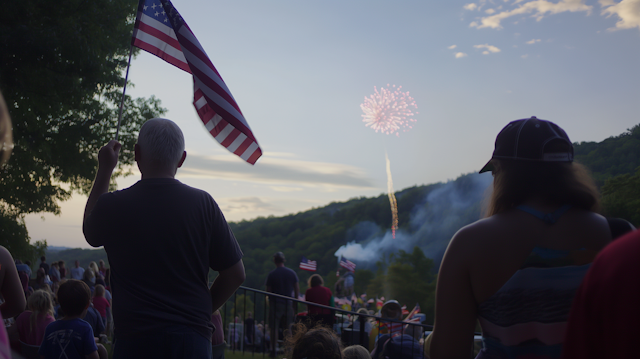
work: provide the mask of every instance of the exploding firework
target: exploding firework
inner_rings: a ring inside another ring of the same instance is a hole
[[[390,203],[392,215],[392,221],[391,225],[392,235],[393,239],[395,239],[395,233],[398,227],[398,222],[397,201],[394,193],[393,184],[390,167],[390,162],[385,151],[386,166],[386,170],[388,179],[388,195]]]
[[[409,92],[401,92],[402,86],[397,87],[394,85],[389,89],[383,87],[379,90],[374,86],[375,93],[369,97],[365,97],[364,103],[360,105],[364,113],[362,117],[367,127],[370,127],[377,132],[381,132],[387,134],[394,134],[399,135],[398,131],[401,129],[404,131],[413,127],[410,125],[417,120],[411,118],[419,112],[414,113],[412,109],[418,109],[413,97],[409,96]]]

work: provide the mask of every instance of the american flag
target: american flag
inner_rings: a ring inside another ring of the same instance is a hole
[[[340,262],[340,266],[352,272],[355,272],[356,264],[348,260],[347,260],[343,257],[341,257]]]
[[[407,318],[406,316],[405,321],[411,321],[414,317],[416,314],[420,313],[420,307],[418,303],[416,303],[416,304],[412,311],[408,313]]]
[[[193,75],[194,83],[194,106],[205,127],[216,140],[224,147],[250,164],[254,164],[262,154],[261,150],[242,113],[231,93],[196,38],[178,12],[168,0],[140,0],[132,40],[133,45],[157,56],[177,67]]]
[[[316,271],[317,269],[317,265],[316,261],[309,260],[305,257],[303,256],[299,266],[300,269],[308,271]]]

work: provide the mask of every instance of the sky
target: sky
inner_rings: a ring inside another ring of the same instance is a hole
[[[388,154],[395,190],[454,179],[460,175],[479,170],[490,157],[497,132],[512,120],[534,116],[560,124],[574,142],[595,141],[618,135],[640,122],[640,0],[578,0],[386,1],[364,0],[341,1],[177,0],[173,3],[200,42],[234,96],[264,153],[255,167],[248,164],[219,145],[206,130],[193,108],[193,81],[191,75],[143,51],[131,63],[127,93],[135,97],[157,96],[168,111],[164,117],[174,120],[185,134],[187,158],[176,179],[207,191],[215,198],[229,221],[250,220],[260,216],[282,216],[362,196],[377,196],[387,192],[385,158]],[[377,89],[400,85],[415,101],[417,108],[411,129],[398,135],[377,133],[363,123],[361,103]],[[62,214],[35,213],[25,218],[32,241],[46,239],[49,245],[89,248],[80,230],[86,196],[77,194],[61,204]],[[116,180],[120,189],[133,185],[141,177],[134,165],[132,176]]]

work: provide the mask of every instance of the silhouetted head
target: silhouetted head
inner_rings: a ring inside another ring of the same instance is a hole
[[[342,345],[340,340],[337,336],[331,329],[321,326],[317,326],[312,329],[308,330],[303,323],[298,323],[294,328],[295,335],[291,337],[287,338],[287,358],[296,359],[342,359]]]
[[[80,316],[84,310],[87,309],[91,300],[91,291],[87,284],[81,281],[73,279],[70,279],[60,285],[57,293],[57,297],[60,307],[66,316]]]
[[[173,177],[186,156],[185,147],[185,143],[182,131],[174,122],[167,119],[155,118],[147,121],[143,124],[140,130],[137,143],[135,147],[135,158],[141,173],[145,176],[154,177],[168,176]]]

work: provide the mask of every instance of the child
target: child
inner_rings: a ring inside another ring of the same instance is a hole
[[[65,316],[60,320],[53,322],[47,326],[42,344],[38,353],[46,359],[52,358],[77,358],[98,359],[99,357],[92,329],[88,323],[81,319],[84,315],[91,301],[91,293],[89,288],[84,282],[76,280],[69,280],[59,286],[58,293],[58,301]]]
[[[93,306],[97,309],[101,316],[104,324],[106,327],[107,319],[107,309],[110,305],[109,301],[105,297],[105,287],[99,284],[95,286],[93,301]]]
[[[41,290],[36,290],[29,298],[27,302],[28,310],[19,315],[16,321],[16,325],[19,335],[20,341],[33,346],[39,346],[43,339],[46,327],[55,320],[53,316],[53,299],[51,293]]]

